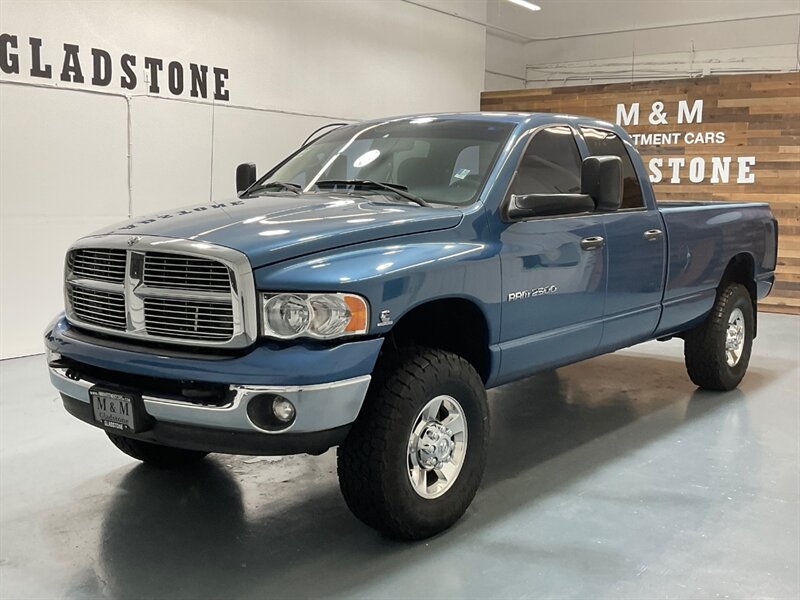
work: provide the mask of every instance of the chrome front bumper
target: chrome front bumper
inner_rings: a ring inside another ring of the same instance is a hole
[[[350,379],[323,384],[299,386],[270,386],[230,385],[234,400],[223,406],[209,406],[146,395],[142,395],[145,411],[157,422],[223,431],[259,433],[277,437],[287,434],[313,433],[335,429],[352,423],[358,415],[367,392],[371,377],[366,375]],[[287,399],[295,406],[296,418],[291,425],[279,431],[266,430],[255,425],[248,416],[247,405],[252,398],[262,394],[275,394]],[[85,379],[67,377],[68,368],[50,367],[50,378],[53,385],[64,395],[90,405],[89,389],[96,384]]]

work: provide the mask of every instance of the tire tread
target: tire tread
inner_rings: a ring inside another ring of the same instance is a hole
[[[728,284],[719,294],[709,316],[703,324],[688,332],[685,337],[684,352],[685,364],[691,381],[701,388],[719,391],[727,391],[736,387],[743,376],[749,361],[750,345],[752,338],[752,309],[745,311],[746,335],[746,345],[739,363],[733,368],[729,367],[718,347],[720,337],[724,338],[727,329],[728,317],[734,306],[744,297],[747,301],[748,306],[752,306],[749,293],[743,285],[736,283]]]
[[[392,509],[392,493],[385,485],[391,470],[386,443],[392,432],[406,427],[402,407],[407,404],[409,395],[426,393],[419,380],[423,375],[441,379],[451,375],[470,379],[470,384],[483,389],[483,383],[471,364],[461,357],[441,350],[415,347],[402,349],[380,361],[373,378],[373,384],[362,410],[347,439],[338,449],[337,462],[340,487],[348,507],[361,521],[393,538],[410,540],[428,537],[437,531],[421,530],[417,523],[409,522]],[[471,483],[477,489],[484,464],[478,470],[478,481]],[[482,459],[485,464],[485,452]]]

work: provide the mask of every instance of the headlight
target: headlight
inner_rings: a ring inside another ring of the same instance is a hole
[[[266,336],[287,339],[304,336],[321,339],[330,339],[338,337],[366,333],[369,321],[369,312],[366,300],[357,295],[332,293],[326,294],[262,293],[260,297],[262,317],[262,334]]]

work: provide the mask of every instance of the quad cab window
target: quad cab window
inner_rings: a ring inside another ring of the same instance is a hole
[[[571,129],[565,126],[554,126],[542,130],[534,134],[519,164],[510,192],[515,195],[540,194],[576,194],[581,192],[581,157]]]
[[[581,130],[591,156],[606,156],[610,155],[617,156],[622,160],[623,180],[623,197],[620,209],[641,209],[644,205],[640,184],[630,157],[621,139],[615,134],[611,132],[582,126]]]

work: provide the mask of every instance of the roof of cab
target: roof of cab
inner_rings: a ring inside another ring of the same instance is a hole
[[[478,112],[428,113],[401,116],[365,121],[358,124],[376,124],[408,120],[409,121],[420,119],[440,119],[444,120],[451,119],[500,122],[513,123],[519,125],[525,125],[536,126],[547,123],[559,123],[600,127],[617,131],[623,131],[620,127],[612,123],[586,116],[552,113],[530,112],[501,112],[482,111]]]

